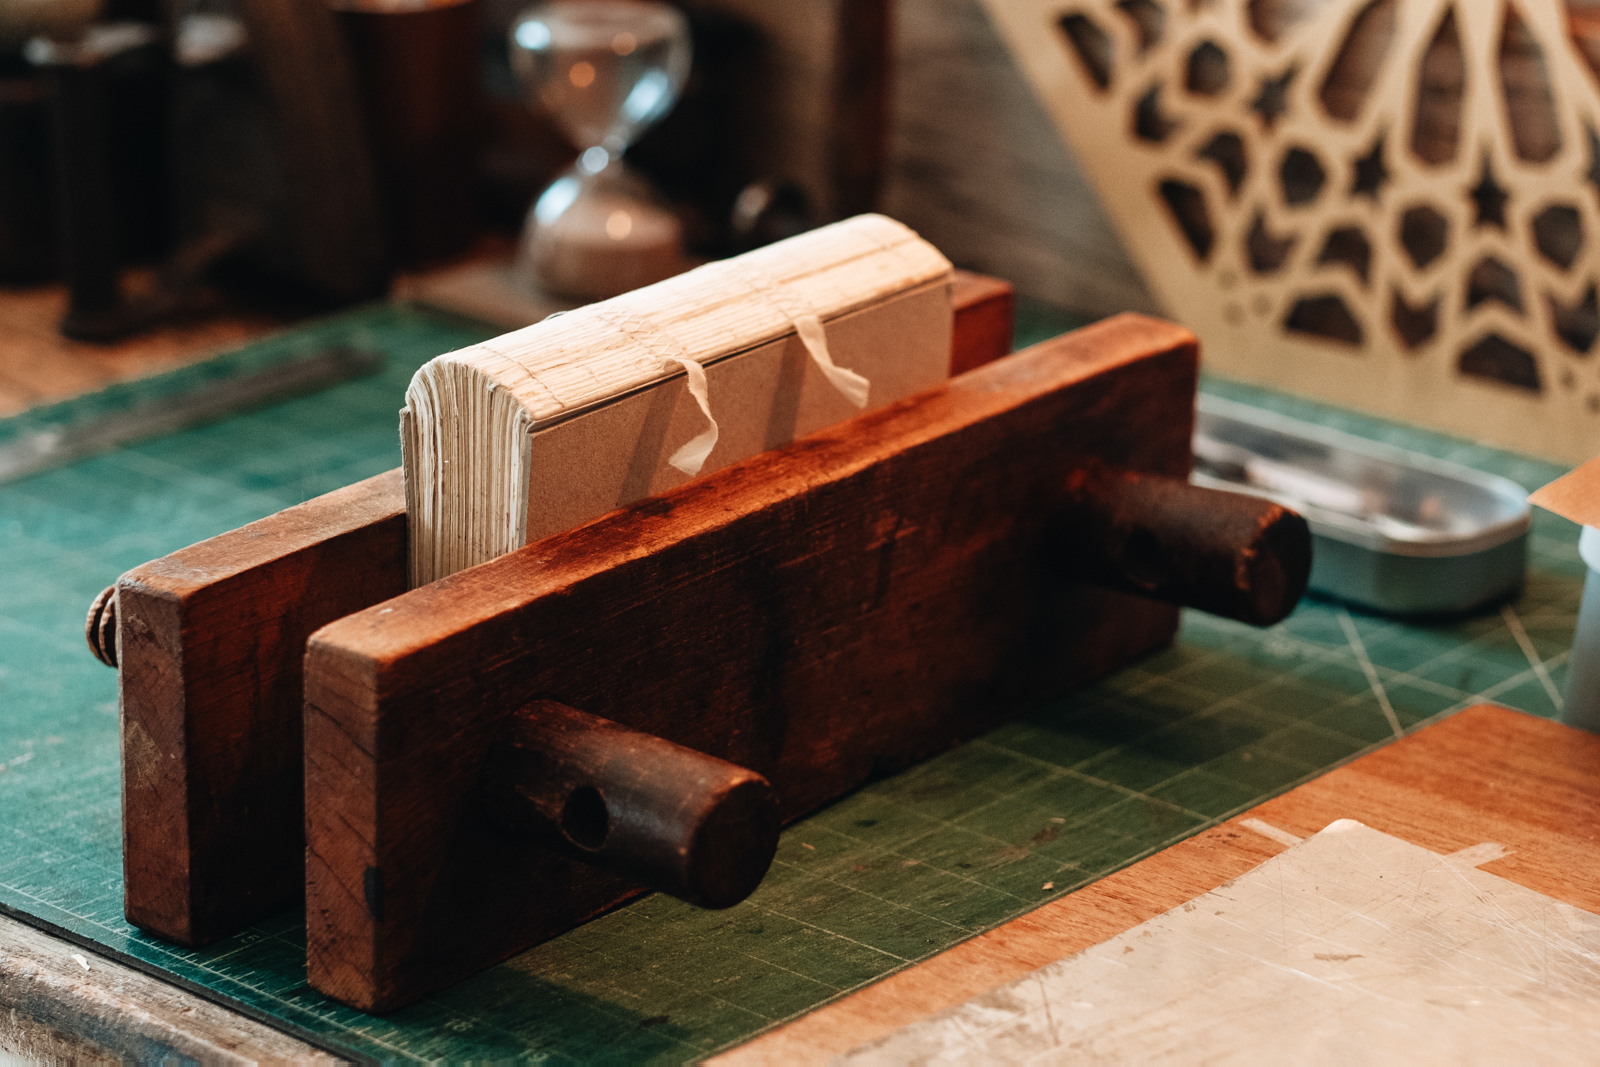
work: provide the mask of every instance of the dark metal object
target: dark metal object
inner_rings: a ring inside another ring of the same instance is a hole
[[[163,143],[167,54],[155,27],[138,22],[96,25],[77,42],[56,42],[40,37],[28,45],[28,60],[47,72],[51,96],[50,108],[62,263],[69,289],[69,304],[60,328],[67,337],[106,342],[128,333],[130,315],[121,298],[119,276],[124,259],[161,250],[166,215]]]
[[[242,0],[241,9],[252,45],[250,56],[270,104],[286,195],[285,217],[270,219],[270,236],[282,231],[281,268],[333,300],[350,301],[380,296],[387,288],[390,265],[368,134],[362,121],[354,73],[333,13],[323,0]]]
[[[463,252],[476,233],[475,192],[478,149],[483,129],[482,106],[479,96],[479,0],[459,0],[418,9],[384,10],[336,3],[337,18],[349,50],[377,166],[377,178],[397,262],[410,266],[435,262]]]
[[[730,213],[729,226],[733,248],[740,252],[749,250],[793,236],[815,227],[819,221],[802,188],[795,183],[774,179],[765,179],[751,183],[741,190],[735,199]]]
[[[61,332],[81,340],[110,341],[203,306],[206,276],[225,261],[263,276],[249,280],[322,305],[380,296],[387,287],[389,265],[373,170],[351,71],[333,14],[321,0],[240,0],[237,18],[212,14],[183,16],[170,34],[150,23],[95,24],[76,42],[37,38],[28,45],[28,59],[49,75],[62,263],[72,292]],[[151,292],[127,301],[120,290],[121,269],[129,263],[165,257]]]
[[[53,277],[56,271],[47,80],[43,74],[24,63],[19,53],[0,52],[0,284],[24,284],[41,282]]]
[[[1511,597],[1523,584],[1530,519],[1526,490],[1510,480],[1215,397],[1203,395],[1198,402],[1193,483],[1267,498],[1304,514],[1312,533],[1315,559],[1308,585],[1313,592],[1382,613],[1409,616],[1442,616],[1476,610]]]
[[[85,635],[92,654],[105,665],[116,668],[118,664],[115,639],[116,633],[116,587],[114,583],[101,592],[92,603],[87,613]]]
[[[83,340],[108,339],[122,334],[118,280],[118,258],[114,242],[114,213],[111,198],[101,86],[103,72],[98,63],[81,65],[65,61],[52,69],[53,105],[52,109],[63,258],[70,299],[60,328],[64,335]]]
[[[1311,535],[1304,519],[1281,505],[1256,497],[1194,486],[1184,480],[1090,466],[1074,473],[1068,483],[1074,499],[1068,535],[1078,567],[1094,583],[1260,626],[1271,625],[1288,615],[1305,591],[1311,565]]]
[[[725,908],[744,900],[762,880],[776,852],[780,825],[777,801],[768,780],[751,770],[551,701],[538,701],[509,716],[487,775],[486,793],[502,818],[555,850],[706,908]]]

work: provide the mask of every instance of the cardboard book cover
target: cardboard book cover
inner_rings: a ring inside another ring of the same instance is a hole
[[[948,375],[952,324],[950,263],[906,226],[869,214],[839,223],[557,317],[428,363],[414,378],[401,419],[414,585],[426,583],[884,404],[937,384]]]

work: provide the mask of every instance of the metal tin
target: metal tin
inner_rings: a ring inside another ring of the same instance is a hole
[[[1263,496],[1295,509],[1307,519],[1313,536],[1313,564],[1309,585],[1313,592],[1381,613],[1410,616],[1460,614],[1514,594],[1523,582],[1530,514],[1526,491],[1510,480],[1215,397],[1200,397],[1194,438],[1195,484]]]

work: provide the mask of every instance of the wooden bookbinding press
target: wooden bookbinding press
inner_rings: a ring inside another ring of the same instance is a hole
[[[731,906],[754,890],[770,865],[780,827],[873,777],[927,756],[1170,642],[1182,603],[1260,625],[1279,620],[1297,601],[1309,572],[1310,538],[1301,517],[1264,501],[1187,484],[1198,357],[1195,337],[1177,326],[1126,314],[1008,356],[1012,294],[1002,282],[958,276],[952,380],[945,384],[409,592],[400,470],[396,469],[131,570],[90,611],[90,643],[121,671],[126,916],[138,927],[189,946],[229,934],[305,892],[310,983],[337,1000],[374,1012],[394,1009],[655,888],[707,907]]]

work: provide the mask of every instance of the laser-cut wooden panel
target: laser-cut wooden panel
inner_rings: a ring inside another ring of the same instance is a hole
[[[1559,458],[1579,460],[1600,452],[1600,376],[1594,356],[1600,321],[1600,86],[1571,41],[1561,0],[982,0],[1090,178],[1147,281],[1172,314],[1201,335],[1209,366],[1224,372]]]

